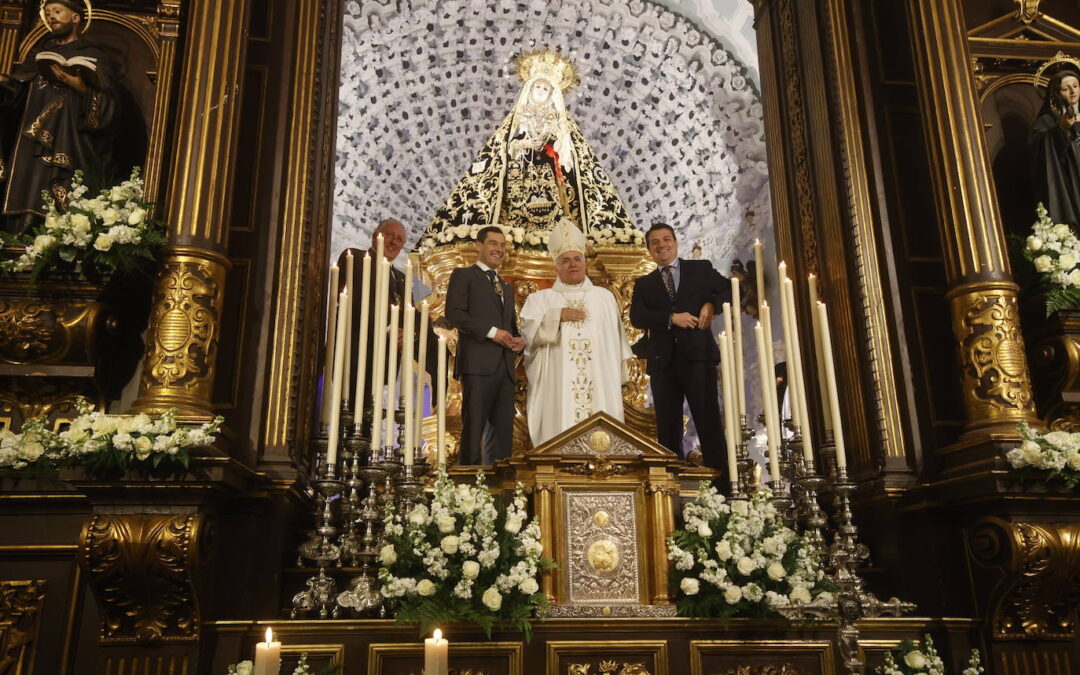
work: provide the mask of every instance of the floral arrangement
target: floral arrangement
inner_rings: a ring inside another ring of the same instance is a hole
[[[768,491],[758,491],[750,499],[728,502],[709,482],[702,482],[696,499],[683,508],[684,529],[674,531],[668,538],[668,558],[672,561],[671,584],[679,615],[683,616],[727,618],[736,616],[759,617],[777,614],[777,609],[795,603],[807,604],[818,598],[830,602],[833,589],[827,580],[815,549],[806,535],[801,535],[788,526],[770,499]]]
[[[293,670],[292,675],[330,675],[340,669],[340,664],[333,664],[325,666],[313,672],[307,661],[307,653],[303,652],[300,657],[296,668]],[[250,660],[246,660],[235,664],[229,665],[225,675],[254,675],[254,663]]]
[[[145,201],[143,181],[136,166],[128,179],[91,197],[86,196],[90,188],[84,184],[82,171],[75,172],[67,202],[61,209],[47,190],[42,193],[46,215],[44,223],[36,227],[33,233],[11,242],[25,245],[25,251],[16,258],[2,261],[0,268],[10,273],[30,270],[33,279],[54,268],[81,263],[83,270],[117,272],[123,274],[144,273],[158,250],[167,243],[163,225],[150,217],[151,204]]]
[[[944,664],[933,644],[932,638],[926,634],[922,645],[910,640],[903,641],[897,649],[886,653],[884,659],[884,664],[875,668],[876,675],[945,675],[946,671]],[[980,675],[984,672],[978,650],[974,648],[971,653],[968,665],[963,671],[961,675]]]
[[[419,503],[403,514],[388,504],[385,521],[385,544],[380,551],[382,594],[387,598],[399,622],[420,622],[422,632],[429,632],[434,626],[454,622],[468,622],[480,625],[489,636],[494,625],[502,622],[531,635],[530,617],[547,609],[547,596],[539,590],[538,574],[554,564],[542,555],[539,523],[528,518],[523,487],[519,482],[513,500],[505,505],[485,486],[483,473],[478,471],[475,485],[455,485],[443,469],[436,476],[431,504]]]
[[[1038,276],[1039,284],[1046,296],[1046,311],[1048,316],[1056,311],[1080,306],[1080,241],[1067,224],[1053,224],[1044,205],[1040,202],[1037,207],[1037,218],[1031,235],[1027,237],[1023,251],[1025,258],[1031,261]]]
[[[480,230],[489,225],[480,224],[476,225],[458,225],[439,232],[428,233],[422,237],[417,248],[418,253],[423,254],[437,247],[459,241],[470,241],[475,240]],[[622,245],[643,246],[645,242],[645,233],[633,227],[609,228],[596,231],[591,231],[586,234],[587,243],[594,246],[611,246]],[[530,250],[546,250],[549,239],[549,231],[528,231],[520,227],[501,228],[509,244]]]
[[[26,420],[20,433],[0,429],[0,472],[32,470],[42,472],[54,470],[57,465],[83,465],[94,477],[105,478],[119,476],[129,469],[157,475],[171,475],[189,467],[191,449],[211,445],[224,419],[219,416],[209,423],[196,427],[178,425],[175,418],[176,410],[167,411],[156,419],[142,413],[132,416],[117,416],[95,411],[86,400],[79,398],[76,403],[80,415],[73,420],[66,430],[58,433],[47,429],[45,416]]]
[[[1010,449],[1005,456],[1012,468],[1044,476],[1048,480],[1056,478],[1062,479],[1070,489],[1080,484],[1080,433],[1057,431],[1041,434],[1035,431],[1027,423],[1021,423],[1018,428],[1023,441],[1020,446]]]

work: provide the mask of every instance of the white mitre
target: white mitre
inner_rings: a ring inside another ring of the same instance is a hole
[[[549,232],[548,247],[550,255],[554,259],[569,251],[586,252],[587,241],[585,236],[572,220],[563,216]]]

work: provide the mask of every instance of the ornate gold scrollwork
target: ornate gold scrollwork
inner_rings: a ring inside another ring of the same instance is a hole
[[[597,671],[592,670],[594,664],[589,663],[581,664],[568,664],[567,675],[651,675],[644,663],[624,663],[620,664],[616,661],[610,660],[602,660],[596,665]]]
[[[98,300],[104,286],[83,281],[41,282],[29,286],[29,279],[21,279],[20,283],[7,283],[0,285],[0,362],[17,365],[32,364],[94,365],[97,356],[95,345],[102,341],[104,332],[114,328],[108,306]]]
[[[1080,523],[1038,523],[1010,522],[993,517],[981,520],[974,526],[969,541],[970,553],[974,561],[985,567],[1002,569],[1006,577],[997,585],[993,595],[992,628],[994,638],[1039,640],[1052,639],[1070,640],[1074,638],[1080,594],[1080,579],[1075,571],[1080,563]]]
[[[1034,419],[1032,392],[1018,316],[1015,285],[1009,283],[989,283],[975,287],[969,286],[956,288],[951,294],[953,326],[960,350],[960,364],[964,378],[963,387],[970,428],[1001,424],[1012,425],[1019,421]]]
[[[24,581],[0,581],[0,673],[9,673],[15,675],[34,672],[34,644],[36,640],[40,622],[40,612],[45,598],[46,580],[26,580]]]
[[[97,514],[90,518],[83,530],[78,561],[86,572],[101,610],[101,636],[103,642],[135,642],[145,644],[166,641],[197,641],[200,633],[199,609],[196,594],[196,571],[201,559],[201,549],[207,545],[209,537],[202,514],[137,514],[113,515]]]
[[[148,352],[143,370],[142,392],[135,405],[136,409],[147,410],[179,407],[183,414],[205,416],[212,411],[211,399],[221,318],[222,304],[228,260],[211,252],[192,249],[178,249],[167,258],[156,288],[154,306],[148,333]]]
[[[741,665],[723,672],[722,675],[801,675],[802,671],[796,668],[791,664],[780,664],[778,665],[767,664],[763,665]]]

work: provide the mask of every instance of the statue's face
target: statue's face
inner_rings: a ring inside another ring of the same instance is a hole
[[[583,253],[575,251],[570,251],[559,255],[555,262],[556,273],[559,280],[566,284],[575,285],[582,283],[586,275],[586,266],[585,257]]]
[[[489,232],[483,242],[478,243],[478,259],[490,268],[497,269],[502,265],[505,260],[506,254],[506,239],[504,235],[500,233]]]
[[[537,80],[532,86],[530,94],[533,102],[540,105],[547,104],[550,100],[553,88],[546,80]]]
[[[671,231],[665,228],[655,230],[649,233],[647,239],[647,247],[651,256],[656,263],[661,266],[669,265],[675,260],[678,255],[678,246],[677,241]]]
[[[384,255],[387,260],[392,261],[396,258],[402,249],[406,241],[405,229],[401,223],[395,221],[391,221],[384,224],[377,232],[382,234],[384,238]]]
[[[1080,79],[1071,75],[1063,78],[1060,84],[1059,91],[1062,99],[1070,105],[1075,105],[1080,99]]]
[[[65,5],[58,3],[47,3],[44,9],[45,17],[53,37],[58,38],[66,37],[74,31],[76,26],[81,22],[81,15]]]

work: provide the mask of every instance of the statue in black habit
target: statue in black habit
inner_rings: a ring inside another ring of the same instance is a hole
[[[105,50],[84,35],[93,16],[89,0],[44,0],[41,5],[41,16],[50,33],[10,75],[0,75],[0,107],[23,111],[9,161],[0,167],[0,178],[6,181],[2,212],[7,218],[6,229],[19,231],[27,227],[33,214],[43,215],[41,192],[48,191],[61,205],[65,203],[74,172],[81,169],[89,176],[104,179],[111,176],[111,148],[119,115],[117,100],[114,94],[115,70]]]
[[[1069,67],[1058,70],[1050,77],[1043,104],[1032,128],[1030,143],[1032,163],[1031,172],[1035,200],[1044,204],[1053,223],[1066,223],[1074,227],[1080,226],[1080,104],[1080,70]]]

